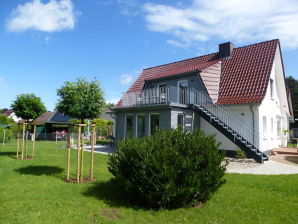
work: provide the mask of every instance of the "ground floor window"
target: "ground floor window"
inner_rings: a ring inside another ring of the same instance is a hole
[[[266,116],[263,116],[263,135],[266,136],[267,134],[267,120]]]
[[[150,130],[151,134],[150,132],[151,135],[155,133],[155,132],[159,127],[159,114],[151,114],[150,117]]]
[[[277,136],[280,137],[281,137],[281,122],[280,118],[277,118]]]
[[[177,123],[177,127],[181,127],[180,126],[184,129],[184,114],[178,114]]]
[[[137,115],[137,137],[141,137],[145,136],[145,115]]]
[[[125,133],[125,137],[133,137],[133,115],[126,115],[126,124]]]

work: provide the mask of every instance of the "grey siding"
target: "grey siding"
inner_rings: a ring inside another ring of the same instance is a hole
[[[171,128],[171,112],[170,108],[155,109],[151,109],[144,107],[140,108],[136,108],[133,110],[129,110],[125,111],[117,112],[116,133],[116,140],[120,140],[124,138],[125,130],[126,127],[125,122],[126,114],[130,114],[133,115],[133,136],[136,136],[136,125],[137,115],[140,114],[144,114],[145,116],[145,135],[149,136],[150,134],[150,114],[153,113],[158,113],[159,115],[159,122],[160,128]]]
[[[171,109],[171,128],[177,128],[178,124],[178,114],[181,114],[181,112],[184,116],[184,130],[192,132],[193,128],[193,121],[194,123],[193,116],[193,111],[186,108],[182,108],[176,107]]]
[[[167,87],[171,88],[170,93],[170,99],[173,101],[178,102],[178,82],[183,81],[188,81],[188,88],[193,89],[191,88],[201,91],[206,91],[204,84],[198,74],[191,74],[193,75],[181,76],[180,76],[176,78],[171,77],[171,79],[165,80],[160,80],[148,82],[145,87],[146,88],[156,88],[161,84],[165,84],[168,86]],[[176,91],[172,91],[176,89]]]

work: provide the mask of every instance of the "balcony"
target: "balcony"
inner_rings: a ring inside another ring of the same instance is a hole
[[[178,88],[174,86],[167,87],[165,86],[161,86],[158,88],[151,88],[136,92],[125,93],[123,97],[122,98],[122,102],[121,106],[124,107],[145,106],[147,105],[170,104],[181,104],[186,105],[190,103],[192,101],[194,93],[195,90],[187,88]]]

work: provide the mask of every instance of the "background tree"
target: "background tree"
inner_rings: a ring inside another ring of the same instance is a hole
[[[298,79],[297,81],[294,77],[290,76],[286,78],[286,83],[288,88],[290,89],[291,93],[293,108],[294,117],[297,118],[298,118]]]
[[[7,108],[4,108],[0,109],[0,111],[1,115],[2,113],[6,113],[9,109]]]
[[[29,123],[29,120],[34,119],[39,116],[43,113],[46,112],[46,108],[41,100],[42,99],[38,97],[33,94],[22,94],[17,96],[16,100],[12,103],[11,107],[15,113],[17,117],[21,117],[23,119],[28,121]]]
[[[110,109],[116,106],[114,105],[116,104],[111,103],[107,103],[106,106],[106,108]]]
[[[73,82],[66,81],[63,86],[57,90],[57,94],[59,98],[56,108],[59,112],[70,116],[74,118],[80,119],[81,123],[83,124],[85,119],[93,119],[99,116],[103,111],[105,107],[105,103],[104,94],[101,88],[100,89],[100,84],[98,80],[94,80],[89,82],[84,78],[80,78]]]

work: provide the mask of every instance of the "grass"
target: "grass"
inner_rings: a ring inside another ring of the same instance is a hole
[[[111,177],[106,167],[108,156],[95,154],[95,182],[82,184],[70,183],[65,182],[66,151],[61,143],[57,145],[52,142],[37,142],[36,149],[36,160],[15,160],[15,144],[10,144],[4,148],[0,147],[0,223],[9,223],[13,224],[20,223],[66,223],[165,223],[298,223],[298,175],[281,175],[273,176],[226,174],[227,183],[201,208],[183,208],[175,210],[163,210],[157,211],[136,207],[125,200],[125,194],[110,181]],[[91,154],[85,152],[86,164]],[[76,151],[72,151],[73,164],[74,164]],[[72,166],[72,175],[75,176],[75,165]],[[88,175],[88,167],[85,167],[85,174]]]

